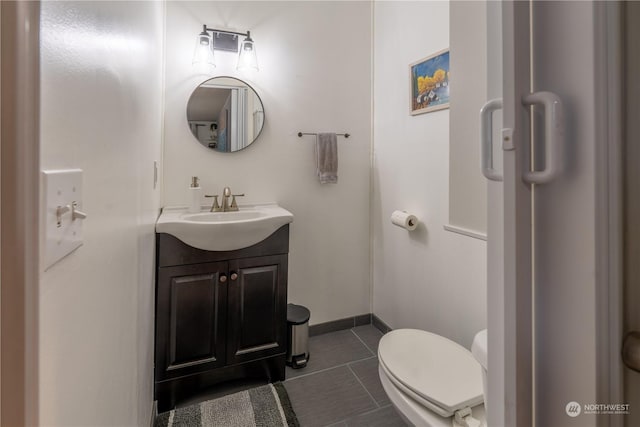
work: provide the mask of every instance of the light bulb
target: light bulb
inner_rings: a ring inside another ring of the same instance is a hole
[[[211,69],[216,67],[211,36],[205,31],[204,31],[197,36],[193,57],[192,65],[203,72],[209,72]]]
[[[243,42],[242,42],[240,47],[237,65],[237,70],[252,69],[258,71],[258,67],[255,44],[250,36],[250,32],[247,32],[247,36]]]

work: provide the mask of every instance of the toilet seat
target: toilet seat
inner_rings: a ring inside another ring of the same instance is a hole
[[[411,329],[399,329],[384,335],[379,343],[378,356],[381,368],[392,383],[399,389],[430,410],[443,417],[451,417],[455,412],[468,407],[473,407],[483,403],[482,374],[481,366],[465,348],[446,338],[426,331]]]

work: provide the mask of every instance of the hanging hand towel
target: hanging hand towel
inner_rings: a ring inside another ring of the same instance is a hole
[[[337,173],[338,165],[337,138],[335,133],[319,133],[317,136],[316,141],[317,174],[321,184],[330,183],[337,183],[338,178]]]

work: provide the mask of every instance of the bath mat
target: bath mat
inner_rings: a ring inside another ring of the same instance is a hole
[[[282,383],[273,383],[239,392],[211,400],[159,414],[154,423],[154,427],[254,427],[300,427],[292,407],[288,395]]]

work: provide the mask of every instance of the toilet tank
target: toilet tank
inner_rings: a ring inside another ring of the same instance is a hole
[[[482,378],[485,410],[487,414],[489,406],[487,400],[488,395],[487,372],[488,363],[487,354],[487,330],[485,329],[477,333],[474,338],[471,349],[472,354],[482,367]]]

